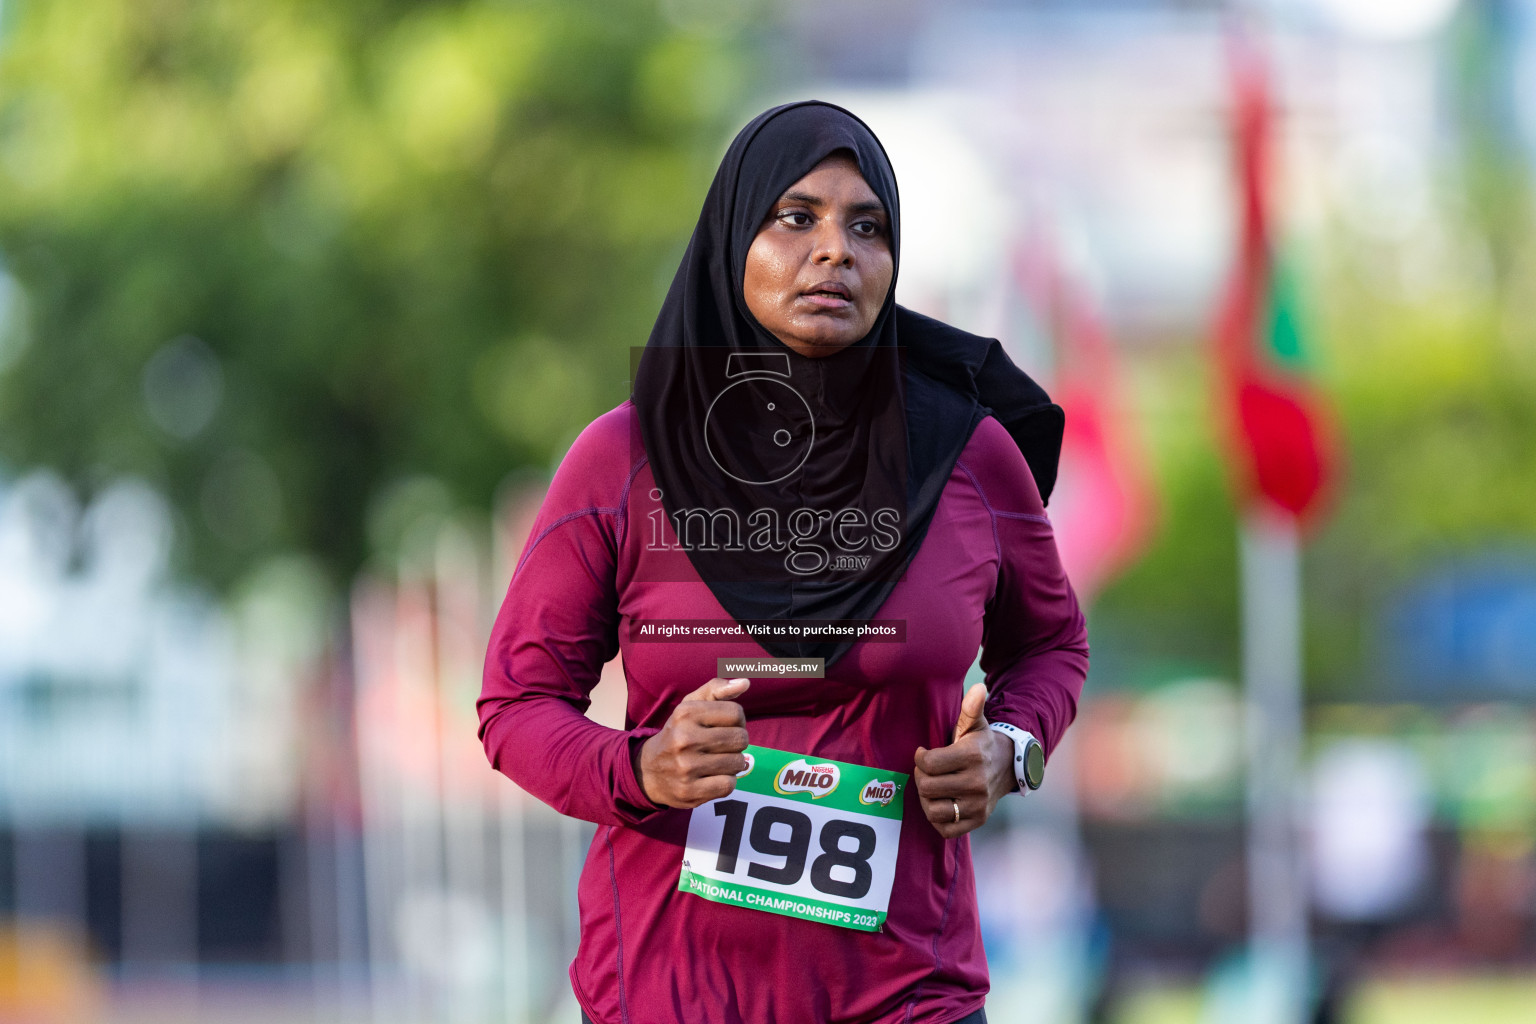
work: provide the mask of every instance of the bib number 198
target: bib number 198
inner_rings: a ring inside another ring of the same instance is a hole
[[[821,853],[811,864],[810,884],[822,894],[858,900],[869,892],[873,876],[869,861],[877,846],[876,831],[868,824],[834,819],[823,824],[818,837]],[[763,805],[754,816],[749,840],[753,851],[784,859],[783,867],[771,867],[754,861],[747,866],[747,876],[779,885],[794,885],[804,874],[813,824],[808,814],[788,808]],[[722,874],[735,874],[744,825],[750,806],[743,800],[722,800],[714,803],[716,815],[727,818],[715,870]],[[788,840],[774,838],[774,825],[789,826]],[[833,877],[833,868],[845,868],[843,881]],[[852,849],[841,845],[843,839],[853,839]]]
[[[749,748],[751,766],[731,796],[702,805],[693,811],[678,889],[713,901],[861,930],[878,931],[886,917],[900,833],[902,799],[908,776],[763,748]]]

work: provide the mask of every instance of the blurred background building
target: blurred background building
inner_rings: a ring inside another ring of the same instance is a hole
[[[1328,471],[1302,522],[1297,749],[1267,800],[1293,828],[1308,946],[1303,1019],[1367,1023],[1536,1020],[1536,6],[1531,0],[654,0],[534,2],[4,0],[0,5],[0,1021],[575,1022],[564,970],[576,942],[574,879],[591,827],[558,816],[486,766],[472,710],[488,628],[548,476],[580,427],[627,395],[630,348],[643,344],[720,154],[737,127],[772,102],[816,96],[845,104],[875,128],[898,170],[905,220],[900,302],[1003,341],[1067,406],[1071,427],[1052,519],[1089,613],[1094,666],[1078,719],[1042,790],[975,835],[996,1021],[1211,1023],[1270,1019],[1249,933],[1253,784],[1283,723],[1256,714],[1245,684],[1243,610],[1274,589],[1245,562],[1259,472],[1232,421],[1226,349],[1234,284],[1262,271],[1273,299],[1263,335],[1315,411]],[[1243,161],[1246,86],[1268,90],[1262,182]],[[591,714],[622,722],[623,673],[610,664]],[[1263,205],[1267,264],[1253,265],[1246,201]]]

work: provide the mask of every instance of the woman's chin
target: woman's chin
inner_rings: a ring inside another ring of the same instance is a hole
[[[799,355],[810,358],[822,358],[834,355],[854,343],[857,339],[832,338],[828,339],[780,338],[790,349]]]
[[[817,325],[819,329],[777,335],[782,342],[798,354],[812,358],[830,356],[857,342],[863,335],[849,325],[838,324],[834,325]]]

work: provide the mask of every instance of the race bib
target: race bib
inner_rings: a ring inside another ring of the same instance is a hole
[[[678,889],[712,901],[864,931],[880,931],[885,921],[893,881],[908,775],[751,745],[745,752],[749,763],[731,795],[699,806],[692,811]]]

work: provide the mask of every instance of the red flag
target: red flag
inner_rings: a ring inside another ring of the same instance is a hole
[[[1020,276],[1025,294],[1046,324],[1056,355],[1056,373],[1051,395],[1065,411],[1065,429],[1057,483],[1051,507],[1058,548],[1073,586],[1086,602],[1138,555],[1153,531],[1155,511],[1147,457],[1126,426],[1114,350],[1093,307],[1079,287],[1064,275],[1044,242],[1037,242],[1020,255]]]
[[[1270,159],[1273,119],[1266,62],[1251,42],[1234,35],[1231,49],[1234,87],[1234,141],[1239,184],[1240,230],[1237,262],[1216,327],[1216,356],[1234,457],[1247,500],[1264,499],[1303,522],[1313,516],[1320,507],[1337,459],[1327,407],[1310,378],[1310,367],[1289,278],[1276,255],[1274,232],[1269,219]]]

